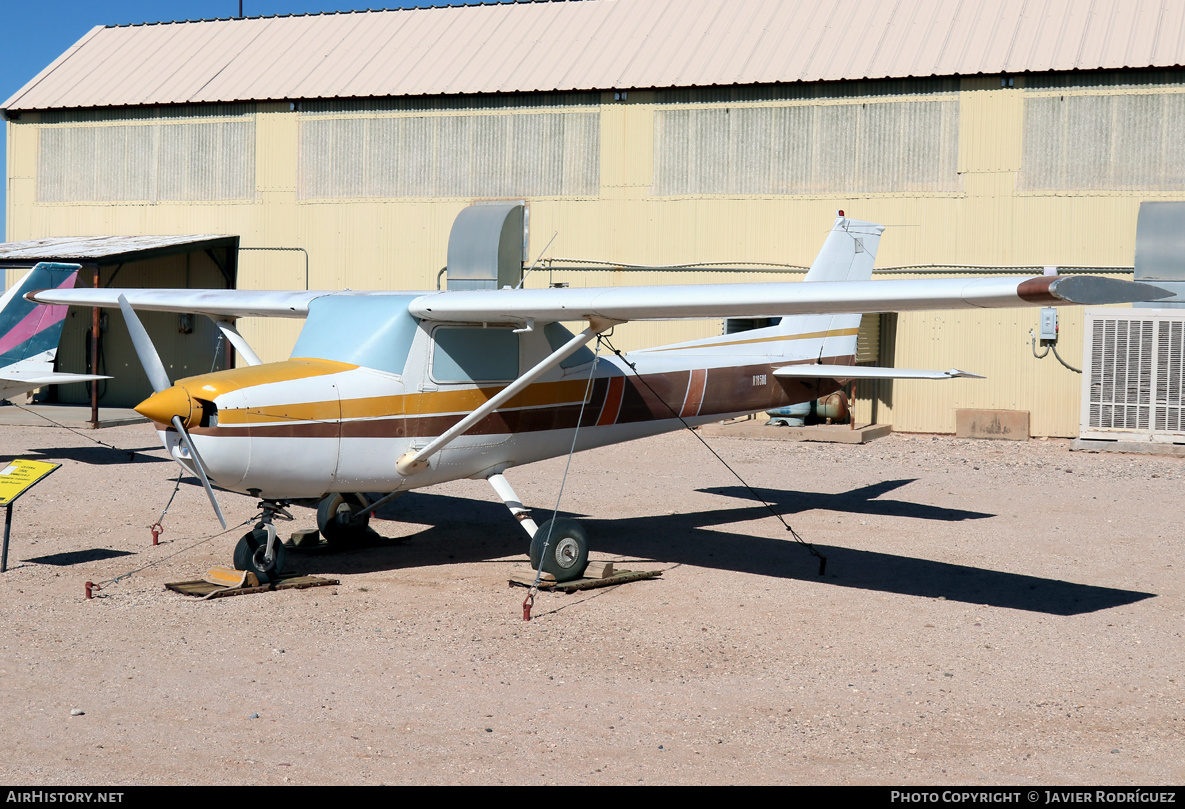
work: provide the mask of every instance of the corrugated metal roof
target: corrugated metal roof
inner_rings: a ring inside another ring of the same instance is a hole
[[[1176,0],[879,0],[569,0],[148,24],[95,28],[3,104],[7,110],[21,110],[327,98],[566,91],[824,81],[899,77],[1182,66],[1185,62],[1185,3]]]
[[[238,237],[227,235],[196,235],[162,236],[143,235],[135,236],[56,237],[0,244],[0,264],[7,265],[53,260],[66,260],[91,264],[96,263],[107,264],[117,260],[133,260],[195,250],[237,246]]]

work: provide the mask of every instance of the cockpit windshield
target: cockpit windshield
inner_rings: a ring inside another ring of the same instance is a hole
[[[325,359],[373,368],[395,374],[402,374],[417,330],[417,322],[407,309],[416,296],[360,295],[346,293],[326,295],[315,299],[310,303],[308,316],[292,352],[292,358],[312,358]]]

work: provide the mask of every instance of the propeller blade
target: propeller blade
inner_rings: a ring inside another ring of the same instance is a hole
[[[145,329],[124,295],[118,296],[118,303],[124,318],[137,355],[156,394],[173,387],[159,355]],[[172,425],[176,429],[189,452],[210,501],[222,527],[226,529],[227,525],[206,472],[204,463],[184,426],[182,418],[175,414],[172,419]]]
[[[161,360],[149,336],[125,296],[121,294],[118,298],[118,302],[139,360],[155,392],[159,392],[172,386]]]
[[[181,416],[174,416],[172,422],[185,444],[193,461],[209,499],[223,528],[227,527],[226,522],[204,468],[204,464],[183,424]]]

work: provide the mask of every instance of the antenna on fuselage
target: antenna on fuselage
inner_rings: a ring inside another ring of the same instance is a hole
[[[514,288],[518,289],[522,288],[526,278],[535,268],[536,266],[558,235],[558,231],[556,231],[532,264],[530,268],[524,273],[520,280],[518,285]]]

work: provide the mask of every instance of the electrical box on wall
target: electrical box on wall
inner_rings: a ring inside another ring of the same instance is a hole
[[[1039,338],[1042,344],[1056,343],[1058,338],[1057,312],[1056,308],[1051,307],[1041,308],[1040,317]]]

